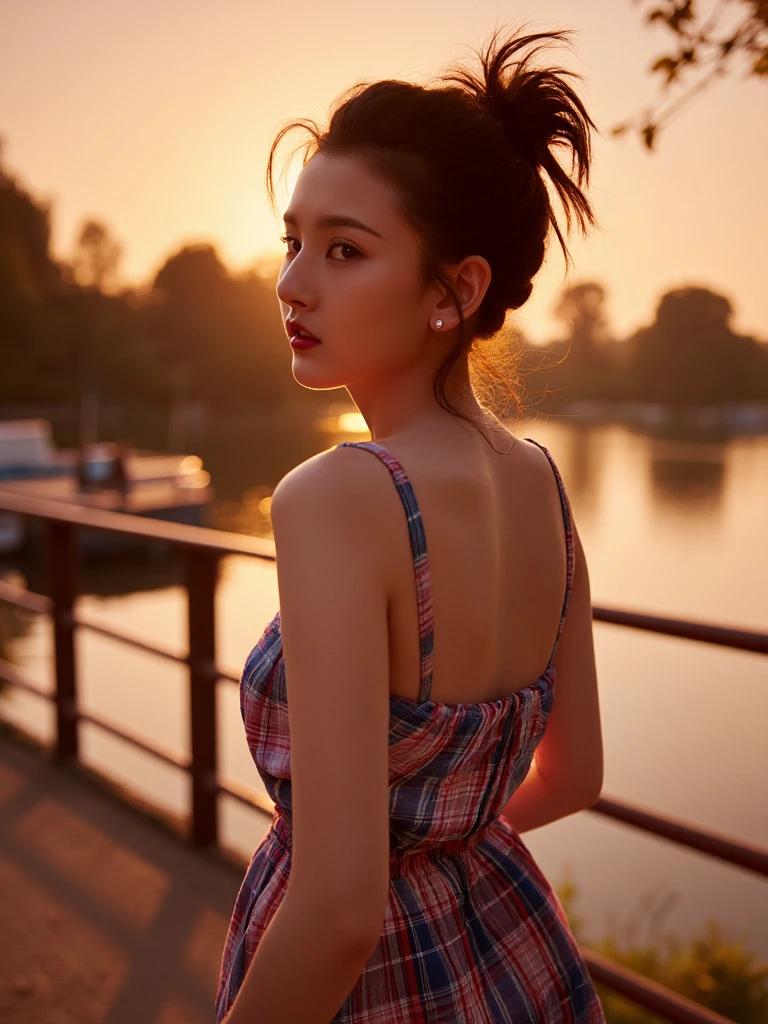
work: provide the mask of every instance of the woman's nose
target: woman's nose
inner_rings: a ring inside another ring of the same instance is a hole
[[[304,308],[311,303],[311,290],[310,285],[306,278],[306,272],[302,267],[297,265],[297,257],[294,257],[289,266],[285,267],[283,272],[279,275],[276,287],[276,293],[280,301],[286,305],[291,307],[298,303]]]

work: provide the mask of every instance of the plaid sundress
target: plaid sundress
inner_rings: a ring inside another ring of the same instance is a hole
[[[567,583],[557,635],[547,667],[538,680],[504,698],[486,702],[452,704],[430,701],[433,658],[433,613],[429,564],[421,515],[410,481],[396,458],[375,441],[340,443],[370,450],[387,465],[406,512],[416,579],[421,647],[421,686],[418,700],[391,694],[389,741],[390,841],[390,896],[377,947],[331,1024],[604,1024],[605,1016],[584,960],[558,898],[516,829],[499,813],[527,774],[554,701],[555,659],[573,579],[573,535],[561,476],[548,450],[536,441],[552,465],[559,489],[564,520],[567,557]],[[286,890],[291,860],[291,772],[286,685],[278,610],[246,660],[240,684],[241,708],[249,749],[275,808],[272,825],[254,853],[237,896],[222,957],[215,1011],[218,1024],[230,1009],[261,939]]]

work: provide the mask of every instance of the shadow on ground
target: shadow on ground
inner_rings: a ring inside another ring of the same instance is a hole
[[[244,871],[192,850],[132,809],[78,779],[75,773],[59,769],[48,759],[12,739],[1,738],[0,747],[0,1021],[11,1024],[211,1024],[222,951],[230,915]]]

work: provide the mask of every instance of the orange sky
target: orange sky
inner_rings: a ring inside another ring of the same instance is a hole
[[[509,7],[483,1],[470,5],[452,0],[361,4],[355,0],[263,4],[250,0],[220,0],[215,4],[178,0],[69,0],[26,0],[24,4],[4,5],[0,43],[0,127],[6,164],[36,196],[52,200],[53,248],[58,257],[69,255],[83,217],[103,219],[124,247],[121,271],[125,283],[143,283],[173,250],[187,242],[212,241],[230,268],[243,268],[268,252],[282,252],[281,227],[269,210],[263,183],[268,145],[277,127],[289,118],[310,117],[322,122],[333,99],[353,81],[391,77],[427,83],[430,75],[484,43],[498,20],[526,19],[533,30],[573,27],[576,52],[554,50],[555,59],[586,76],[581,93],[605,137],[596,139],[592,195],[602,227],[585,243],[573,238],[574,280],[597,278],[609,287],[609,314],[618,336],[649,320],[663,291],[690,282],[726,293],[735,307],[735,328],[768,340],[768,291],[765,274],[768,84],[736,76],[706,93],[660,136],[658,152],[649,156],[636,138],[611,139],[607,130],[655,97],[657,84],[646,68],[667,42],[662,28],[645,29],[640,8],[629,0],[562,0]],[[549,309],[564,283],[564,265],[556,244],[518,321],[535,342],[561,331]]]

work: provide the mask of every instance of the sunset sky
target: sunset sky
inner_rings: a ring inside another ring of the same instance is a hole
[[[553,0],[540,4],[459,3],[454,0],[390,0],[386,4],[333,0],[270,5],[249,0],[132,0],[131,4],[114,0],[29,0],[3,6],[0,34],[0,126],[5,164],[36,197],[51,200],[54,255],[68,257],[84,217],[103,220],[124,248],[120,274],[125,284],[143,284],[181,244],[210,240],[233,271],[284,249],[265,194],[264,173],[269,143],[280,124],[299,116],[324,122],[330,104],[343,89],[361,79],[400,78],[428,85],[430,77],[485,43],[497,23],[525,20],[531,30],[574,28],[574,50],[552,49],[552,58],[585,76],[580,92],[604,136],[595,140],[592,197],[601,226],[585,243],[573,235],[573,281],[598,278],[609,290],[609,316],[618,337],[651,320],[658,299],[669,288],[692,283],[711,287],[732,299],[735,329],[768,340],[768,294],[765,253],[768,218],[765,189],[768,150],[768,82],[745,79],[742,72],[708,90],[660,135],[657,152],[649,155],[635,136],[613,140],[609,128],[654,100],[660,87],[647,65],[667,47],[668,31],[644,27],[642,8],[631,0]],[[517,314],[520,325],[535,342],[563,333],[549,311],[564,282],[564,262],[554,244],[528,304]],[[303,136],[297,131],[282,147],[284,158]],[[279,194],[281,211],[289,199],[284,187]]]

